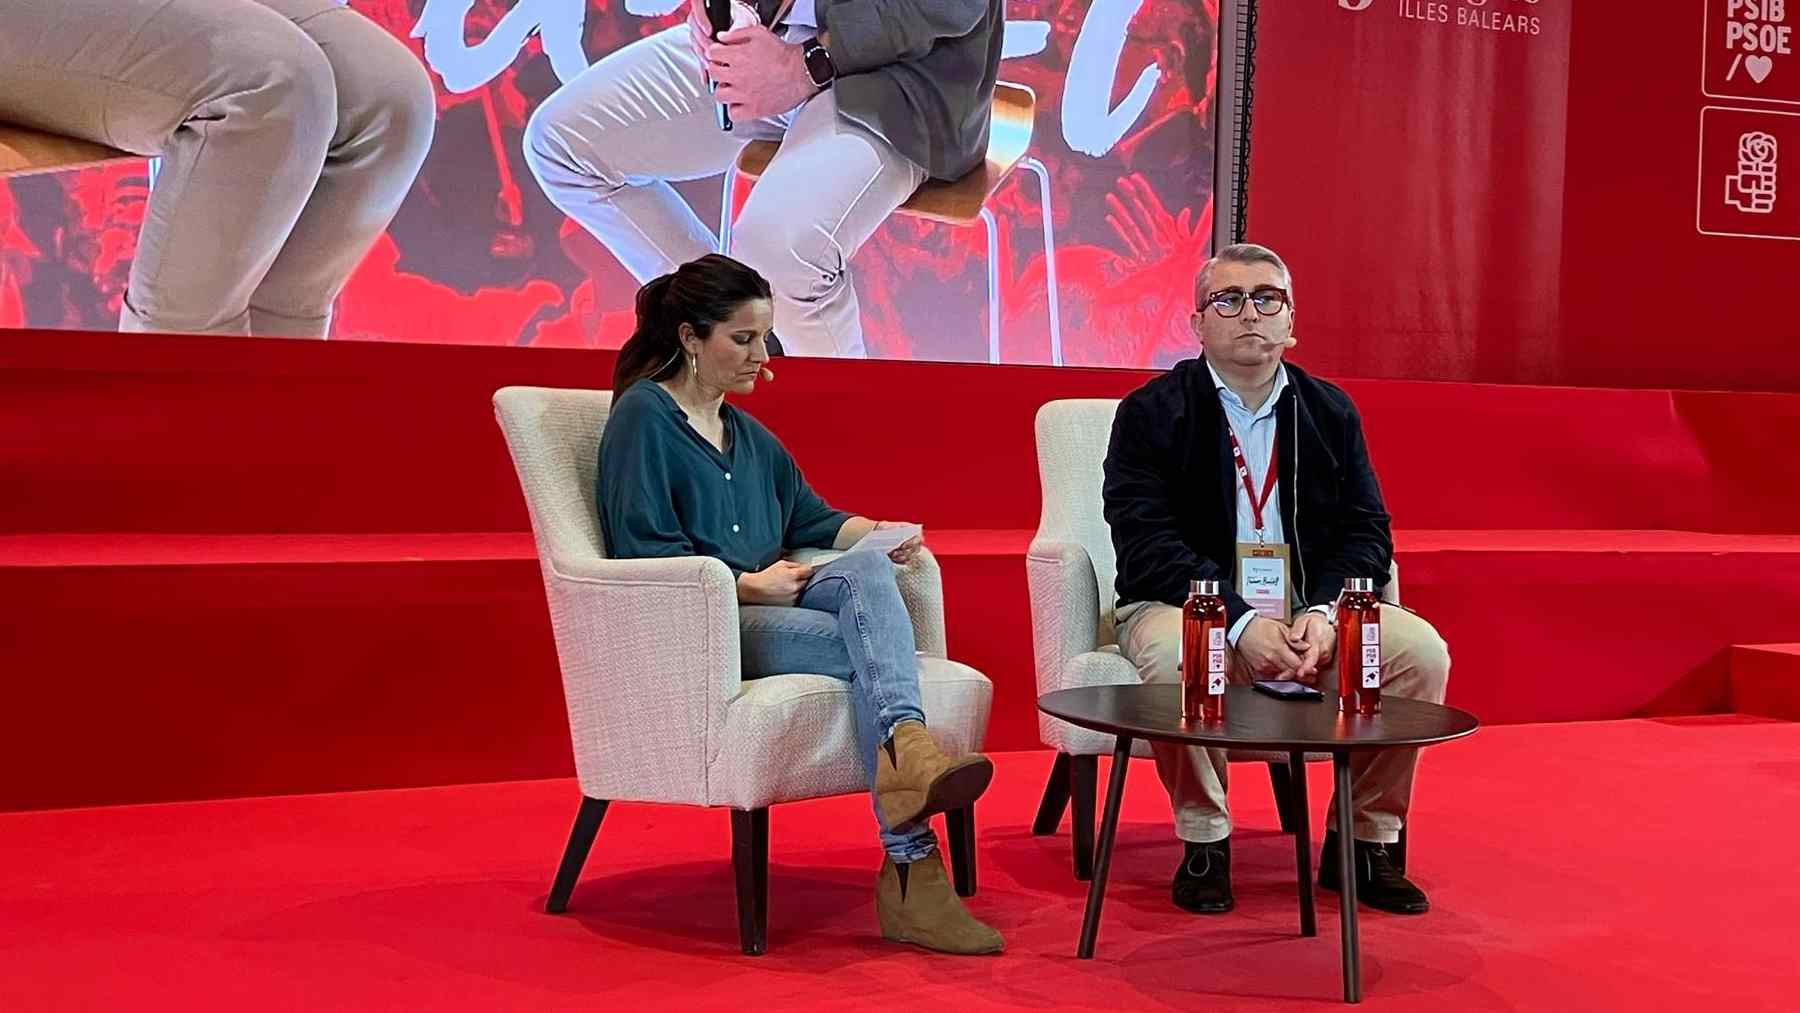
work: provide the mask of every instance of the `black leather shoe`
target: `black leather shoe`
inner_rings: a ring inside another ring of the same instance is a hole
[[[1401,915],[1415,915],[1429,912],[1430,905],[1427,896],[1398,870],[1384,844],[1356,840],[1354,844],[1353,865],[1356,877],[1356,891],[1359,902],[1377,910]],[[1320,888],[1334,892],[1340,891],[1338,867],[1338,839],[1335,832],[1327,832],[1322,850],[1318,879]]]
[[[1231,911],[1235,906],[1230,879],[1230,844],[1228,838],[1218,842],[1199,844],[1188,842],[1183,860],[1175,874],[1172,885],[1172,900],[1177,907],[1199,914],[1221,914]]]

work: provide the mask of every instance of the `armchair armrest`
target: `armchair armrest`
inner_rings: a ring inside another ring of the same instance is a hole
[[[1075,657],[1094,650],[1098,646],[1100,612],[1095,570],[1087,551],[1078,543],[1039,537],[1030,544],[1026,559],[1033,629],[1034,657],[1039,694],[1067,687],[1062,669]]]
[[[735,583],[724,562],[708,557],[614,560],[566,557],[545,560],[543,574],[562,673],[578,777],[585,796],[606,799],[706,804],[708,766],[717,751],[727,705],[742,687]]]
[[[898,569],[896,575],[901,592],[913,621],[916,650],[936,658],[947,658],[947,640],[941,568],[928,547],[922,548],[910,563]]]

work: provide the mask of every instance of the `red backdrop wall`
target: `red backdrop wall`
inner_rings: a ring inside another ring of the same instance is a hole
[[[1800,107],[1702,94],[1701,60],[1729,65],[1735,53],[1723,49],[1724,0],[1628,5],[1549,0],[1375,0],[1359,12],[1330,1],[1262,3],[1248,234],[1287,253],[1297,275],[1299,358],[1328,375],[1478,380],[1484,382],[1800,390],[1800,315],[1793,312],[1792,282],[1800,273],[1800,242],[1704,235],[1696,228],[1697,200],[1725,214],[1723,176],[1696,177],[1701,108],[1708,105],[1753,108],[1771,131],[1797,119],[1776,112]],[[1776,53],[1769,77],[1758,85],[1739,71],[1729,90],[1741,95],[1785,96],[1800,77],[1800,55]],[[1735,148],[1738,133],[1714,130],[1706,144]]]

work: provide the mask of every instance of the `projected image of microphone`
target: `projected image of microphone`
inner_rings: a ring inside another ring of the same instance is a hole
[[[713,41],[717,41],[718,36],[732,27],[732,0],[705,0],[705,8],[712,30]],[[725,104],[719,102],[716,106],[717,125],[721,131],[732,131],[733,125],[729,111]],[[717,82],[710,82],[709,87],[716,92]]]

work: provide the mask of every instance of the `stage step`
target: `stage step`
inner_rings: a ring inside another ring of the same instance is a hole
[[[1489,723],[1583,720],[1721,712],[1730,708],[1729,645],[1800,638],[1800,539],[1790,535],[1724,535],[1676,531],[1398,531],[1395,535],[1405,603],[1431,620],[1448,640],[1453,660],[1449,702],[1472,710]]]
[[[1730,656],[1730,680],[1733,709],[1742,713],[1800,722],[1800,643],[1733,645]]]
[[[10,673],[8,711],[34,717],[0,740],[0,769],[33,770],[33,776],[0,779],[0,811],[567,776],[573,773],[561,684],[535,550],[529,533],[429,533],[216,535],[64,534],[0,536],[0,601],[8,602],[11,635],[0,639],[0,671]],[[944,575],[953,653],[994,677],[1005,702],[994,710],[987,743],[1000,750],[1037,747],[1023,559],[1028,532],[931,532]]]
[[[0,601],[8,602],[10,634],[0,638],[0,671],[7,673],[9,734],[0,737],[0,768],[30,774],[0,779],[0,809],[25,809],[559,776],[572,770],[558,670],[537,566],[528,535],[383,536],[16,536],[0,539]]]
[[[0,780],[0,810],[566,776],[571,768],[561,685],[533,545],[526,532],[315,535],[16,535],[0,537],[0,599],[9,603],[11,636],[0,640],[0,670],[11,674],[9,710],[32,718],[0,741],[0,765],[34,775]],[[1454,666],[1449,699],[1493,723],[1722,712],[1728,710],[1794,717],[1800,648],[1738,648],[1727,661],[1729,644],[1800,637],[1800,538],[1652,532],[1401,531],[1397,536],[1406,603],[1436,622],[1451,644]],[[943,568],[950,652],[991,676],[997,688],[987,744],[999,750],[1036,747],[1035,678],[1024,557],[1032,532],[1026,529],[932,529],[926,534]],[[1760,608],[1733,608],[1733,589],[1757,580]]]

